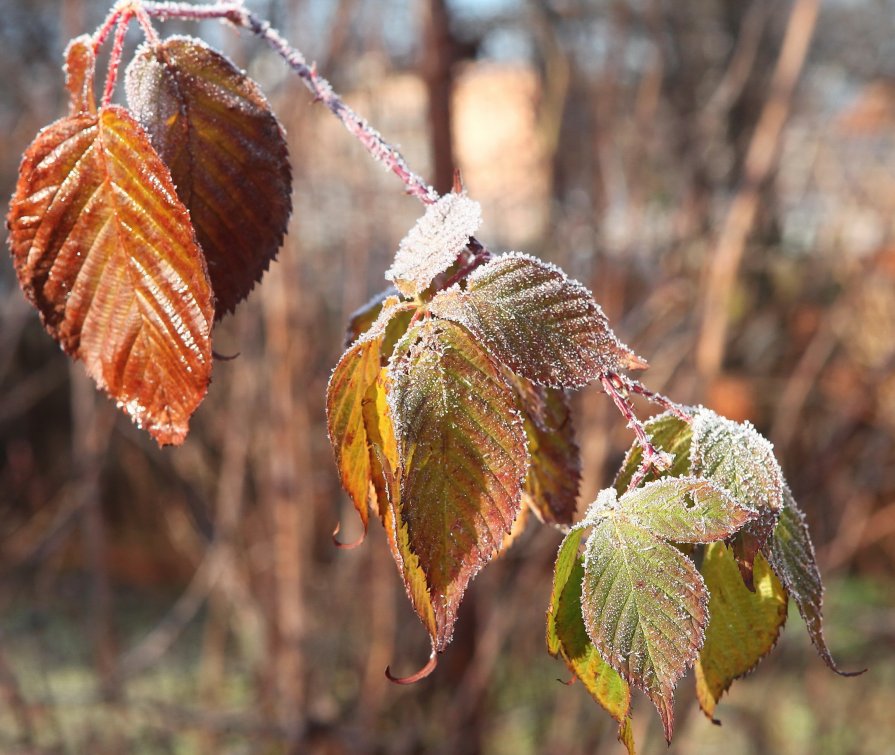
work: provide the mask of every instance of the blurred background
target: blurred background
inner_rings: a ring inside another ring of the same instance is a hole
[[[808,514],[827,588],[828,641],[844,668],[871,668],[858,679],[838,679],[815,657],[796,611],[779,645],[754,676],[736,683],[718,710],[723,727],[712,726],[693,704],[692,678],[680,682],[675,753],[895,753],[895,3],[891,0],[554,0],[255,0],[249,6],[272,21],[427,178],[446,190],[456,165],[487,219],[479,237],[495,252],[518,249],[552,260],[592,288],[620,337],[650,361],[645,384],[687,403],[703,403],[734,419],[749,419],[773,441],[797,499]],[[339,552],[329,537],[338,520],[347,540],[359,533],[356,517],[339,487],[325,431],[324,393],[349,314],[377,292],[398,242],[421,211],[268,50],[218,23],[197,30],[259,80],[288,132],[295,177],[294,216],[285,246],[259,289],[215,330],[215,352],[239,357],[216,363],[213,384],[183,448],[160,450],[67,362],[21,294],[8,256],[0,264],[0,750],[4,753],[615,753],[614,725],[578,685],[562,686],[569,673],[544,649],[544,616],[560,532],[535,524],[473,582],[462,607],[455,640],[432,677],[408,689],[388,683],[383,669],[408,674],[424,663],[429,648],[376,525],[361,548]],[[110,4],[104,0],[0,0],[0,195],[11,196],[21,155],[40,127],[66,114],[61,58],[68,38],[97,28]],[[609,481],[631,438],[607,398],[590,386],[573,399],[583,461],[582,510]],[[642,752],[666,752],[655,712],[638,693],[634,731]],[[162,33],[197,33],[196,26],[167,23]]]

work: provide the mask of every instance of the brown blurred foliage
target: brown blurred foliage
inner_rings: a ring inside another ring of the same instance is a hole
[[[382,671],[410,672],[426,658],[426,638],[406,602],[380,531],[354,552],[333,549],[329,535],[338,519],[349,541],[358,527],[338,483],[325,431],[323,398],[349,313],[385,285],[381,273],[420,210],[268,52],[220,27],[203,25],[198,32],[258,78],[287,130],[295,177],[295,211],[287,242],[261,285],[215,332],[215,350],[238,358],[216,363],[213,385],[183,448],[159,450],[68,364],[19,293],[11,263],[0,264],[0,693],[6,709],[0,749],[16,752],[321,752],[590,752],[613,743],[612,726],[582,693],[552,684],[565,671],[544,655],[542,625],[559,533],[535,525],[474,582],[460,615],[457,637],[432,678],[408,690],[389,685]],[[648,387],[753,423],[774,441],[785,472],[812,526],[823,572],[891,578],[895,561],[895,91],[895,9],[890,2],[829,2],[810,0],[633,0],[521,2],[274,0],[256,5],[421,172],[443,187],[456,166],[486,215],[481,237],[494,250],[520,249],[553,261],[590,286],[622,339],[651,362],[643,378]],[[39,128],[65,112],[60,62],[67,38],[95,28],[108,8],[104,0],[4,0],[0,20],[0,193],[10,196],[20,155]],[[576,396],[576,422],[583,453],[582,508],[606,485],[631,439],[606,398],[593,386]],[[45,680],[73,657],[93,674],[68,697]],[[187,670],[184,689],[145,682],[171,665]],[[91,711],[72,724],[60,705]],[[655,745],[659,738],[652,721],[639,738]],[[891,621],[878,635],[891,651]],[[61,644],[52,627],[66,621]]]

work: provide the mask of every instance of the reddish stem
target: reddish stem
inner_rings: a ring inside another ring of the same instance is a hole
[[[290,45],[269,23],[250,12],[240,4],[201,5],[195,6],[184,3],[162,2],[146,2],[141,4],[147,15],[163,20],[174,18],[190,20],[218,19],[228,21],[255,34],[277,53],[301,79],[316,101],[322,102],[343,124],[371,155],[399,178],[406,187],[407,192],[424,204],[433,204],[439,197],[438,193],[419,176],[411,170],[400,152],[386,141],[371,125],[348,106],[334,91],[329,82],[318,73],[313,65],[309,65],[301,52]]]
[[[151,19],[143,6],[139,3],[134,10],[136,18],[141,27],[148,42],[153,46],[160,44],[160,39],[156,31],[152,25]]]
[[[105,107],[110,104],[117,80],[124,45],[124,41],[129,24],[135,13],[131,7],[122,10],[118,19],[112,49],[110,55],[108,70],[101,106]]]
[[[428,661],[420,670],[413,674],[405,677],[397,677],[393,676],[389,667],[386,668],[385,674],[388,679],[396,684],[403,685],[407,685],[415,683],[427,677],[433,672],[437,665],[437,653],[433,650]]]
[[[92,47],[94,55],[98,54],[99,49],[102,45],[117,23],[122,12],[119,7],[115,7],[109,13],[103,23],[94,34],[92,40]]]
[[[637,486],[651,469],[661,472],[669,468],[673,458],[665,452],[657,450],[653,445],[643,425],[636,416],[627,396],[626,379],[614,373],[607,373],[600,376],[600,381],[603,388],[613,401],[627,422],[627,427],[633,431],[642,450],[643,458],[641,466],[633,476],[628,487],[629,491]]]
[[[643,397],[649,401],[669,411],[680,419],[690,424],[693,420],[693,416],[680,404],[657,392],[652,391],[648,389],[640,382],[623,375],[616,376],[622,383],[627,390]]]

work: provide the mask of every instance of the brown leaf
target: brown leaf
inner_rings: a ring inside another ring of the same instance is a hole
[[[419,561],[434,608],[437,630],[433,644],[440,653],[450,641],[458,607],[470,580],[494,555],[519,514],[521,491],[528,463],[524,430],[515,409],[515,400],[498,367],[465,330],[450,322],[428,320],[411,328],[397,346],[391,361],[389,403],[398,443],[401,521],[407,528],[407,548]]]
[[[195,38],[173,37],[156,46],[143,45],[128,68],[126,85],[129,104],[150,136],[151,141],[170,168],[180,198],[189,209],[198,239],[205,255],[214,292],[218,319],[244,299],[270,264],[282,242],[291,212],[291,171],[284,132],[259,87],[224,56]]]
[[[67,353],[84,361],[88,374],[142,427],[148,430],[160,445],[181,443],[188,432],[188,420],[206,393],[212,367],[210,333],[213,309],[206,268],[185,209],[178,199],[167,168],[153,149],[145,133],[125,109],[115,106],[63,118],[42,131],[26,152],[7,220],[16,273],[26,296],[40,312],[45,327]]]

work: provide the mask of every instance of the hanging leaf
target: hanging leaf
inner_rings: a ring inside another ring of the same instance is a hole
[[[94,88],[94,81],[96,61],[90,36],[83,35],[71,40],[66,49],[65,58],[66,87],[70,95],[70,116],[81,112],[90,113],[96,113],[96,108]]]
[[[775,645],[786,619],[788,598],[785,590],[760,553],[755,560],[754,578],[755,592],[750,592],[744,585],[731,549],[723,543],[717,542],[706,547],[700,570],[710,595],[709,604],[710,619],[704,644],[695,667],[696,689],[700,705],[705,714],[714,721],[714,711],[719,700],[734,681],[752,671]]]
[[[571,523],[575,516],[580,478],[580,457],[567,396],[564,390],[535,385],[507,371],[508,380],[519,398],[529,450],[530,464],[523,493],[523,500],[542,522],[562,525]]]
[[[409,297],[417,296],[425,290],[439,274],[451,267],[465,248],[482,222],[480,205],[462,193],[448,193],[426,208],[425,213],[401,242],[392,265],[385,273],[386,279],[392,281],[401,293]]]
[[[806,625],[810,637],[819,655],[830,669],[843,676],[853,676],[864,672],[844,672],[836,664],[828,648],[824,637],[822,607],[824,590],[817,564],[814,549],[804,515],[797,505],[788,486],[784,486],[783,496],[784,504],[771,539],[763,545],[762,550],[776,574],[789,594],[793,598]]]
[[[377,496],[372,489],[375,459],[372,455],[371,442],[367,427],[370,422],[379,422],[374,415],[365,417],[364,403],[376,405],[375,384],[382,368],[382,363],[387,355],[383,353],[387,330],[394,317],[404,310],[413,308],[399,303],[396,296],[386,300],[376,321],[342,356],[330,379],[327,390],[327,416],[328,432],[343,487],[349,495],[360,517],[365,533],[368,527],[370,497],[376,503]],[[383,441],[377,437],[381,447]]]
[[[439,293],[431,302],[430,309],[436,316],[459,323],[471,331],[497,360],[509,366],[515,373],[536,383],[556,387],[579,387],[608,372],[644,367],[646,363],[618,341],[608,325],[608,321],[588,290],[578,282],[569,279],[559,268],[524,254],[511,253],[492,260],[472,273],[466,281],[466,290],[455,287]]]
[[[190,211],[197,236],[206,258],[216,301],[217,319],[235,308],[261,278],[282,243],[291,211],[291,173],[285,134],[258,85],[221,54],[196,38],[172,37],[156,45],[143,44],[126,71],[126,87],[129,104],[170,170],[180,198]]]
[[[691,561],[677,549],[619,516],[610,516],[595,523],[585,548],[582,611],[587,633],[605,661],[629,683],[643,690],[655,704],[663,723],[666,739],[670,741],[673,731],[673,692],[677,681],[693,663],[702,644],[708,597],[702,578]]]
[[[746,586],[752,589],[752,569],[755,556],[771,535],[783,504],[783,475],[770,443],[755,430],[750,423],[737,423],[722,417],[707,409],[700,408],[695,415],[692,427],[691,469],[693,474],[706,477],[729,491],[738,501],[757,510],[760,515],[739,533],[733,543],[734,553]]]
[[[685,478],[673,478],[669,477],[648,483],[629,492],[619,499],[618,509],[629,521],[663,539],[679,543],[705,543],[729,537],[757,516],[757,511],[739,503],[724,490],[708,480],[691,477]]]
[[[646,421],[644,427],[654,447],[659,451],[667,452],[673,456],[672,466],[664,472],[664,476],[683,477],[691,474],[690,454],[692,437],[692,429],[690,424],[670,412],[665,412]],[[632,478],[642,465],[643,451],[641,444],[634,442],[628,452],[614,482],[614,487],[620,496],[625,493]],[[644,478],[646,482],[658,479],[658,475],[652,469]]]
[[[635,752],[630,720],[630,687],[602,658],[588,636],[583,621],[581,607],[581,594],[584,571],[583,560],[577,552],[585,529],[579,526],[571,530],[560,547],[555,566],[553,589],[547,615],[547,645],[551,655],[562,659],[574,676],[580,680],[589,693],[619,724],[618,738],[627,748],[630,755]]]
[[[213,306],[204,260],[194,237],[188,213],[178,199],[167,168],[155,152],[142,129],[124,108],[109,106],[95,114],[83,113],[62,119],[43,130],[25,153],[7,221],[15,268],[25,295],[38,309],[46,328],[68,354],[84,361],[88,374],[142,427],[161,444],[181,444],[188,431],[188,419],[206,394],[212,364],[210,334]]]
[[[441,652],[450,641],[458,606],[469,581],[494,554],[519,513],[521,490],[528,463],[524,432],[512,393],[495,365],[466,332],[452,323],[428,320],[411,328],[397,346],[390,365],[389,403],[397,440],[400,469],[400,523],[406,524],[408,546],[422,567],[434,607],[437,630],[433,639],[436,650]]]

